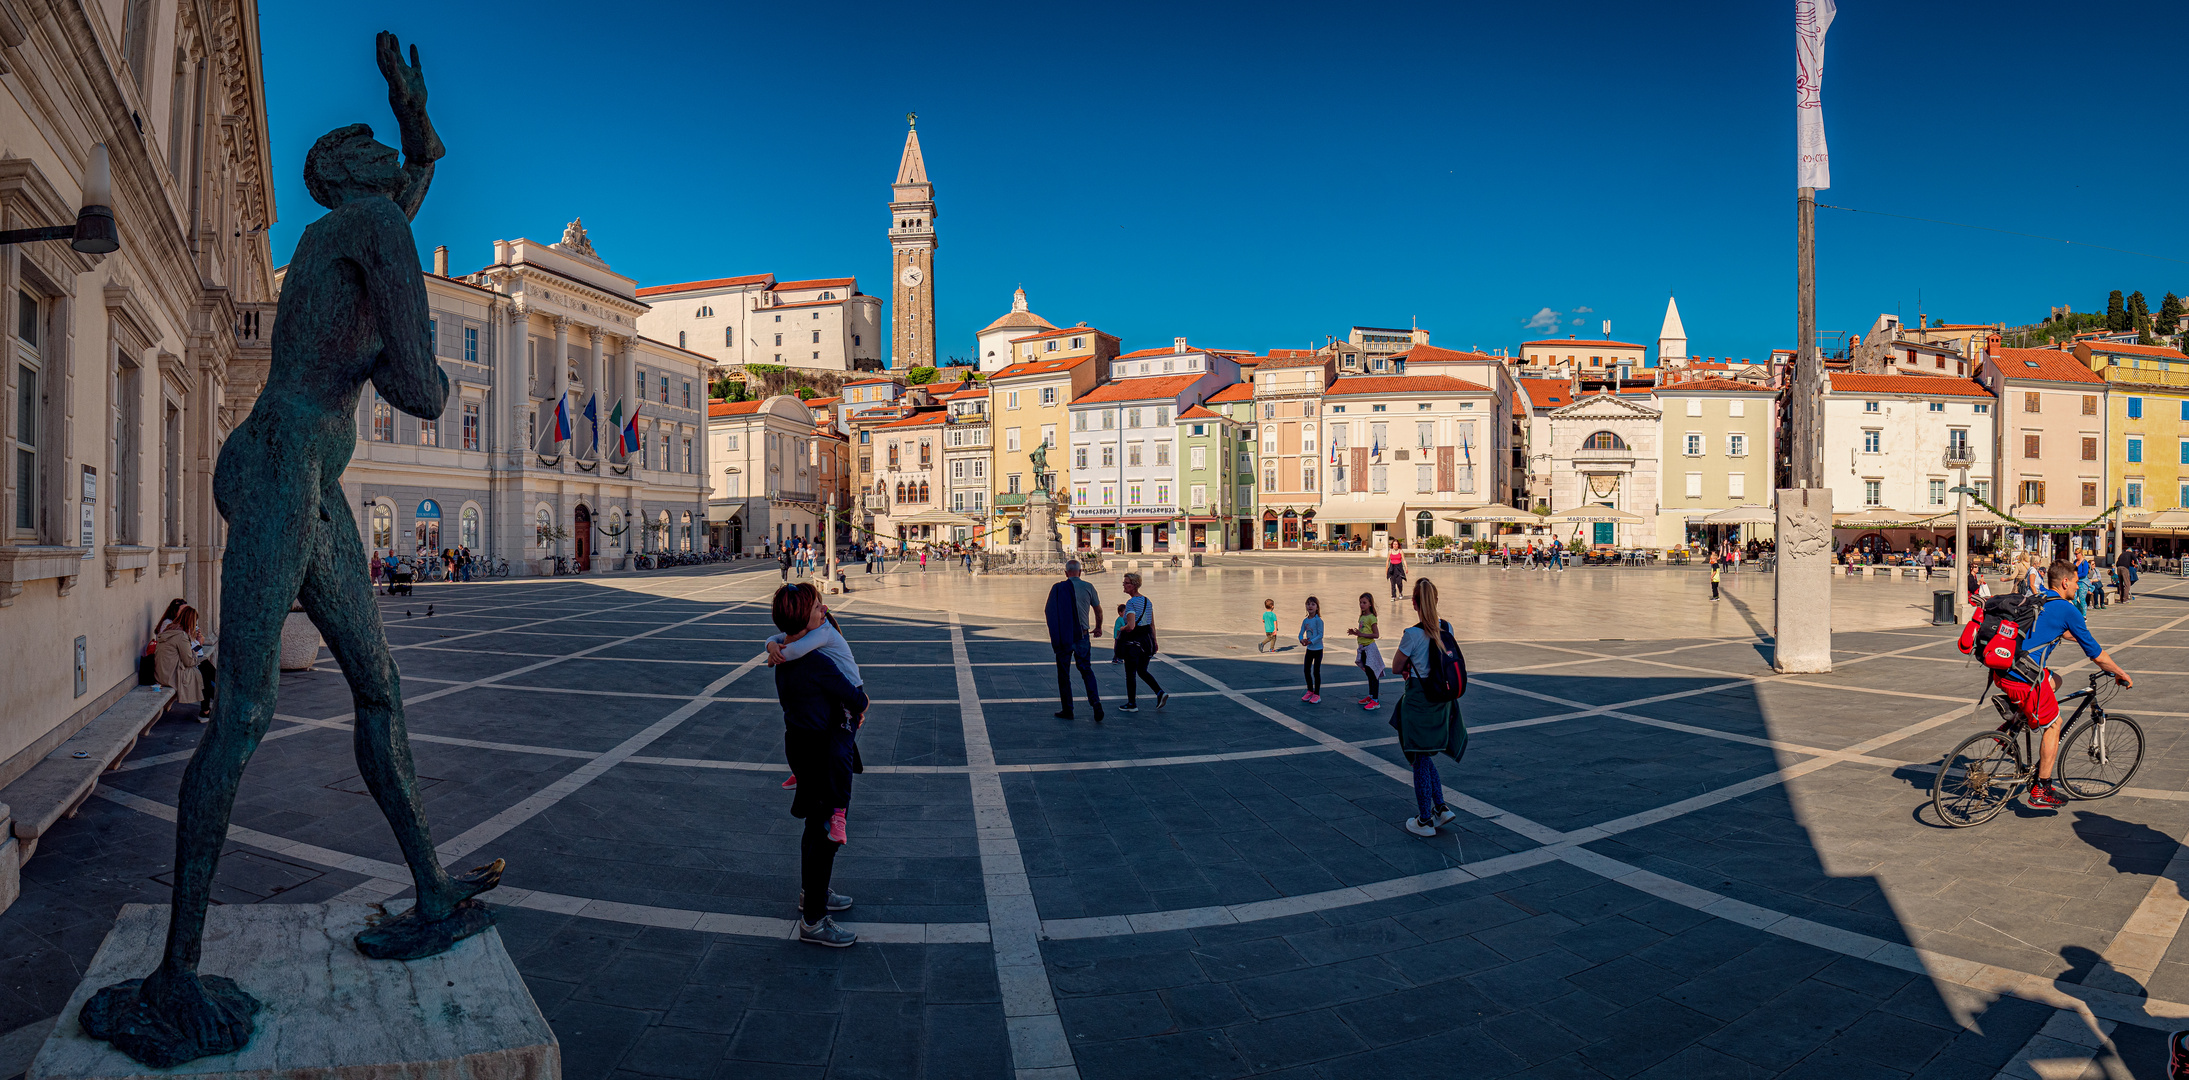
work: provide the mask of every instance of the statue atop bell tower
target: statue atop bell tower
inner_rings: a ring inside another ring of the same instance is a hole
[[[936,365],[933,257],[937,242],[934,230],[935,204],[916,130],[916,113],[907,113],[908,131],[893,189],[889,235],[892,248],[892,317],[889,367],[894,370]]]

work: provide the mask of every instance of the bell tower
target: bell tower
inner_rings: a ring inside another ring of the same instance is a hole
[[[916,113],[907,113],[908,132],[893,189],[889,235],[892,248],[892,316],[890,369],[900,371],[913,367],[936,366],[933,257],[937,242],[934,230],[935,205],[916,130]]]

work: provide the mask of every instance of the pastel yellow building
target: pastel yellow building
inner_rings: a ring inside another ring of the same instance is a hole
[[[2118,489],[2106,495],[2123,501],[2127,518],[2189,504],[2189,354],[2163,347],[2095,342],[2077,343],[2074,356],[2109,383],[2108,452],[2111,474],[2117,478]]]
[[[1111,362],[1118,353],[1118,338],[1084,327],[1075,327],[1011,342],[1013,348],[1039,358],[1013,363],[989,378],[989,414],[992,419],[992,507],[999,527],[989,533],[991,547],[1015,546],[1021,539],[1021,520],[1027,496],[1044,484],[1033,468],[1031,452],[1048,444],[1046,488],[1060,507],[1068,498],[1071,466],[1068,457],[1069,404],[1109,378]]]

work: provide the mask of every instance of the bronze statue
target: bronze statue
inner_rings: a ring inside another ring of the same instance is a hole
[[[162,1067],[243,1048],[252,1038],[259,1002],[229,978],[197,974],[209,894],[244,767],[268,728],[278,689],[280,634],[293,598],[319,628],[345,675],[357,706],[354,745],[362,778],[391,825],[414,876],[417,904],[358,933],[355,946],[370,958],[403,960],[435,955],[492,925],[492,914],[475,896],[499,884],[501,860],[457,878],[440,866],[419,796],[402,713],[400,683],[373,597],[358,529],[338,482],[355,446],[354,410],[367,380],[395,407],[420,418],[440,416],[449,384],[426,343],[428,303],[410,226],[444,150],[425,113],[426,91],[415,45],[406,65],[394,35],[379,34],[376,54],[401,131],[404,163],[362,123],[337,129],[318,139],[304,162],[308,190],[329,212],[304,229],[285,277],[268,381],[252,412],[225,443],[215,470],[215,501],[230,527],[221,604],[223,655],[212,722],[185,771],[178,799],[176,875],[169,933],[162,962],[148,977],[103,988],[81,1010],[83,1029],[146,1064]]]
[[[1033,474],[1033,487],[1035,491],[1047,491],[1045,479],[1048,470],[1046,466],[1049,446],[1046,441],[1034,447],[1029,456]]]

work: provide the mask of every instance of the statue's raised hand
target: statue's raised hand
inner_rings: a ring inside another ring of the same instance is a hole
[[[388,84],[390,105],[400,119],[405,121],[423,115],[427,99],[427,91],[416,45],[411,45],[408,64],[404,63],[400,42],[392,33],[382,31],[376,37],[377,63]]]

